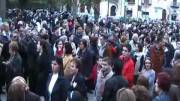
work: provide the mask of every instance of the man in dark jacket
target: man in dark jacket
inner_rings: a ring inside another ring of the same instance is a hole
[[[120,89],[124,87],[128,87],[128,82],[124,79],[123,78],[120,74],[119,76],[119,71],[122,71],[122,63],[120,61],[116,61],[114,64],[113,71],[114,71],[114,75],[109,79],[105,82],[104,92],[103,93],[103,97],[102,101],[116,101],[116,93],[118,90],[119,89]]]

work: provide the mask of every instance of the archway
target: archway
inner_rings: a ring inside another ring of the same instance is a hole
[[[111,10],[110,15],[111,16],[116,16],[116,6],[112,5],[114,6],[112,6],[110,12]]]

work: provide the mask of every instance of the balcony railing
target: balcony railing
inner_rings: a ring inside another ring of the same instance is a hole
[[[128,4],[135,4],[135,0],[127,0]]]
[[[152,0],[142,0],[141,4],[144,5],[152,5]]]
[[[180,7],[180,3],[175,2],[171,2],[171,8],[179,8]]]

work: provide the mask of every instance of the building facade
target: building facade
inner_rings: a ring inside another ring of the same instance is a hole
[[[100,4],[100,14],[103,18],[104,17],[108,15],[108,16],[127,17],[137,18],[146,19],[150,19],[148,18],[154,19],[171,20],[180,20],[180,0],[102,0],[102,1]]]

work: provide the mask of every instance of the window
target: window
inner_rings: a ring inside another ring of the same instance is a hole
[[[177,4],[177,0],[173,0],[173,5],[176,5]]]
[[[142,15],[149,15],[149,12],[142,12]]]
[[[152,0],[142,0],[142,5],[151,5],[152,4]]]
[[[132,10],[127,10],[126,14],[127,14],[128,17],[132,17]]]
[[[171,20],[175,21],[177,16],[176,14],[172,14],[171,16]]]
[[[135,4],[135,0],[127,0],[128,4]]]

